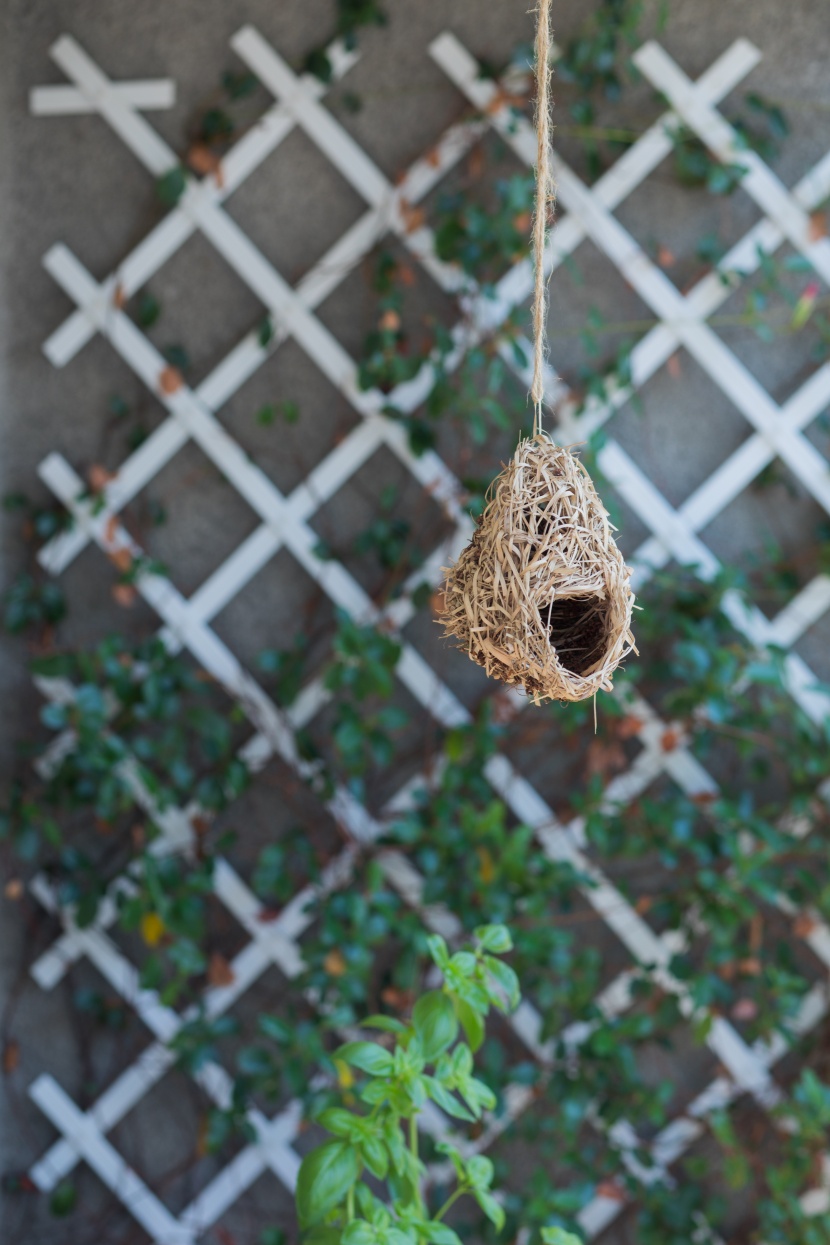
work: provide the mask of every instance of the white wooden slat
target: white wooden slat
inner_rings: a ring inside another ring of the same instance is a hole
[[[59,85],[49,85],[32,88],[29,95],[29,110],[33,116],[47,116],[91,114],[97,112],[97,106],[77,87]],[[175,82],[170,79],[146,79],[111,84],[113,93],[129,107],[141,111],[153,111],[169,109],[174,106],[176,98]]]
[[[114,280],[127,298],[140,288],[184,243],[194,230],[193,223],[178,206],[170,212],[131,253],[120,266]],[[212,187],[219,202],[242,183],[294,128],[285,109],[275,106],[250,130],[244,135],[222,162],[221,187],[213,177]],[[50,337],[44,345],[44,351],[55,366],[64,366],[92,336],[95,327],[77,310]],[[351,68],[358,58],[356,51],[347,51],[339,39],[326,50],[332,67],[332,81],[338,81]],[[323,93],[327,87],[315,77],[310,76],[311,88]]]

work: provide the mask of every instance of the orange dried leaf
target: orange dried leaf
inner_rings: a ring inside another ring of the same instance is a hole
[[[23,881],[19,878],[11,878],[6,883],[4,889],[5,897],[11,901],[19,901],[22,897],[24,890]]]
[[[116,309],[121,310],[126,303],[127,299],[126,293],[121,283],[117,283],[113,293],[113,304]]]
[[[2,1060],[3,1071],[5,1075],[9,1075],[14,1072],[18,1066],[20,1057],[20,1049],[19,1044],[15,1041],[9,1041],[4,1045]]]
[[[606,777],[625,768],[626,762],[625,752],[618,742],[607,742],[599,739],[595,739],[589,744],[586,761],[586,771],[588,775]]]
[[[485,163],[484,152],[482,144],[478,143],[471,151],[467,161],[469,175],[473,179],[479,179],[483,174],[485,167]]]
[[[484,110],[487,114],[492,116],[504,107],[520,107],[524,102],[524,98],[520,95],[506,91],[503,87],[498,87]]]
[[[531,213],[527,210],[516,215],[513,219],[513,224],[516,230],[521,233],[525,233],[529,232],[531,224]]]
[[[401,284],[408,287],[413,286],[416,282],[416,275],[414,269],[408,264],[402,263],[397,266],[396,275]]]
[[[106,469],[102,464],[94,463],[88,468],[87,477],[90,488],[93,493],[98,493],[102,492],[109,482],[115,478],[113,473]]]
[[[389,986],[384,989],[381,994],[382,1001],[388,1006],[402,1012],[411,1010],[414,1002],[414,996],[412,991],[402,990],[393,986]]]
[[[432,168],[437,168],[440,163],[440,153],[437,147],[433,147],[428,151],[424,157],[425,162]]]
[[[626,1201],[624,1192],[615,1180],[603,1180],[598,1183],[595,1191],[597,1196],[618,1202],[622,1202]]]
[[[107,520],[104,531],[104,537],[106,545],[112,545],[116,540],[118,525],[118,519],[115,514],[111,514]]]
[[[404,199],[400,199],[399,212],[404,225],[404,229],[407,234],[411,234],[423,226],[426,220],[426,214],[425,209],[413,205]]]
[[[137,593],[135,588],[129,584],[117,584],[112,586],[112,596],[115,602],[122,608],[131,608],[135,605],[137,598]]]
[[[326,972],[331,976],[337,977],[342,976],[346,973],[347,967],[345,959],[342,953],[339,949],[335,949],[327,953],[323,962],[323,966]]]
[[[382,315],[379,322],[380,331],[395,332],[400,328],[401,320],[399,313],[392,309],[387,309]]]
[[[682,372],[679,355],[676,351],[669,359],[667,363],[667,370],[672,379],[680,379]]]
[[[618,737],[625,739],[631,738],[638,735],[644,724],[642,720],[632,715],[628,715],[619,720],[616,730]]]
[[[203,176],[217,171],[221,163],[220,158],[206,143],[194,143],[189,150],[186,157],[187,164],[196,173]]]
[[[674,265],[676,261],[676,257],[671,250],[664,246],[660,245],[657,252],[657,262],[660,267],[665,269]]]
[[[811,241],[818,241],[828,235],[828,222],[826,212],[818,210],[812,213],[809,218],[809,222],[808,235]]]
[[[209,984],[214,987],[223,987],[231,985],[235,980],[235,975],[229,962],[219,951],[213,951],[210,956],[207,975]]]
[[[669,752],[673,751],[679,746],[681,736],[678,730],[670,728],[665,731],[661,737],[661,747],[664,752]]]
[[[132,554],[128,548],[124,546],[120,546],[108,551],[108,556],[117,569],[123,573],[127,572],[131,569],[133,562]]]
[[[796,937],[803,938],[809,937],[817,927],[817,921],[812,917],[805,913],[801,913],[795,919],[792,926],[793,932]]]
[[[168,396],[178,391],[184,384],[183,378],[179,370],[169,365],[162,370],[159,376],[159,387],[162,393]]]

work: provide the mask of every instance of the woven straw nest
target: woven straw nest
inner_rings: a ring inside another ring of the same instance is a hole
[[[493,483],[485,510],[471,541],[448,574],[440,619],[448,636],[457,637],[460,647],[491,676],[522,687],[535,700],[579,701],[611,688],[614,669],[635,646],[630,626],[634,599],[629,583],[630,573],[614,540],[609,519],[585,467],[570,452],[555,445],[545,433],[520,442],[514,457]]]

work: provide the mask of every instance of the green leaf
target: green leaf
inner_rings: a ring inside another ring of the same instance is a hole
[[[430,991],[419,998],[415,1004],[412,1015],[412,1020],[415,1031],[420,1040],[424,1059],[428,1062],[432,1062],[452,1045],[458,1033],[458,1022],[451,999],[443,991]]]
[[[361,1152],[367,1166],[374,1176],[381,1180],[385,1178],[387,1173],[389,1164],[388,1155],[385,1147],[379,1139],[373,1136],[367,1136],[360,1141]]]
[[[507,997],[509,1010],[514,1010],[518,1005],[521,999],[521,992],[519,980],[515,971],[507,964],[490,956],[486,956],[484,961],[488,970],[496,980]]]
[[[393,1067],[393,1059],[391,1054],[376,1043],[356,1041],[344,1044],[336,1051],[334,1056],[373,1076],[383,1076],[391,1074]]]
[[[543,1226],[541,1229],[541,1235],[544,1245],[583,1245],[580,1237],[558,1226]]]
[[[455,1011],[461,1025],[464,1030],[469,1045],[473,1052],[477,1051],[482,1045],[485,1034],[484,1020],[479,1013],[465,1000],[453,994],[452,999]]]
[[[342,1141],[331,1141],[312,1151],[304,1158],[299,1171],[296,1190],[296,1204],[298,1217],[302,1226],[313,1226],[320,1223],[328,1214],[340,1204],[360,1174],[360,1163],[357,1152],[352,1146]]]
[[[303,1236],[303,1245],[340,1245],[341,1239],[341,1230],[321,1225],[314,1228]]]
[[[287,1044],[291,1038],[291,1030],[289,1026],[282,1018],[262,1013],[257,1019],[257,1026],[263,1035],[282,1045]]]
[[[286,1245],[286,1234],[281,1228],[273,1226],[268,1226],[262,1230],[258,1239],[258,1245]]]
[[[440,969],[445,970],[448,965],[450,959],[446,942],[439,934],[432,934],[427,939],[427,946],[430,954],[433,960]]]
[[[450,962],[451,966],[459,973],[466,977],[471,977],[475,972],[477,965],[477,961],[475,956],[472,952],[466,951],[459,951],[452,956]]]
[[[474,932],[476,937],[484,950],[494,954],[504,954],[513,949],[513,941],[509,930],[506,926],[499,924],[492,924],[477,927]]]
[[[338,1136],[349,1138],[356,1132],[356,1120],[362,1118],[354,1116],[348,1111],[342,1108],[329,1108],[316,1117],[317,1123],[328,1131]]]
[[[385,1230],[385,1245],[418,1245],[418,1237],[393,1226]]]
[[[180,165],[173,168],[156,180],[156,192],[159,199],[167,206],[175,206],[184,193],[187,183],[187,175],[185,169]]]
[[[445,1141],[436,1142],[436,1150],[450,1159],[459,1182],[464,1181],[466,1177],[463,1158],[457,1148],[450,1143]]]
[[[70,1180],[64,1180],[55,1187],[49,1202],[49,1207],[52,1214],[56,1216],[66,1216],[74,1210],[77,1199],[77,1188]]]
[[[494,1167],[492,1161],[484,1155],[474,1155],[466,1164],[466,1172],[468,1180],[474,1189],[488,1189],[492,1183],[494,1172]]]
[[[505,1220],[505,1213],[502,1207],[496,1199],[490,1193],[480,1189],[473,1189],[473,1196],[486,1215],[494,1225],[499,1232],[503,1228]]]
[[[389,1099],[392,1092],[389,1082],[381,1079],[376,1079],[368,1082],[360,1094],[361,1101],[371,1105],[376,1105]]]
[[[455,1231],[447,1225],[441,1222],[431,1221],[426,1221],[423,1226],[424,1233],[427,1237],[428,1241],[435,1245],[462,1245],[461,1239]]]
[[[430,1098],[443,1110],[451,1116],[473,1122],[476,1117],[451,1094],[449,1090],[434,1077],[425,1076],[424,1078]]]
[[[394,1033],[401,1033],[406,1032],[407,1026],[400,1021],[392,1017],[381,1014],[373,1014],[360,1022],[361,1027],[375,1028],[381,1030]]]
[[[343,1231],[341,1239],[342,1245],[374,1245],[376,1238],[376,1232],[372,1225],[365,1220],[357,1219],[347,1225]]]

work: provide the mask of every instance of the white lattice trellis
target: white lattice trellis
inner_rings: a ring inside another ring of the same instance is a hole
[[[288,712],[281,711],[210,626],[212,621],[282,548],[286,548],[336,605],[363,621],[380,621],[378,610],[341,563],[320,560],[310,519],[384,444],[443,508],[455,527],[450,552],[460,549],[471,531],[458,481],[437,454],[412,455],[404,429],[381,413],[390,401],[402,412],[416,411],[435,381],[430,367],[388,396],[358,387],[355,363],[314,312],[387,232],[393,232],[439,287],[460,300],[450,369],[529,296],[529,263],[518,262],[485,297],[457,269],[438,260],[429,228],[412,226],[412,210],[491,126],[527,165],[533,162],[536,140],[454,36],[444,34],[429,49],[435,61],[476,108],[476,117],[450,128],[394,187],[323,104],[325,87],[312,77],[298,77],[256,31],[246,26],[231,40],[234,49],[275,97],[275,103],[222,161],[221,175],[189,180],[180,201],[104,282],[97,283],[63,244],[49,250],[45,266],[78,307],[45,343],[48,359],[62,367],[99,331],[167,410],[168,418],[124,463],[94,505],[83,498],[83,482],[62,456],[49,455],[40,475],[76,521],[42,550],[43,566],[58,575],[91,540],[107,553],[143,554],[118,520],[119,511],[192,439],[261,519],[255,532],[186,600],[166,577],[142,573],[136,586],[163,623],[162,636],[171,650],[187,649],[243,708],[255,731],[239,754],[254,774],[275,754],[306,778],[312,773],[299,756],[293,738],[324,706],[328,693],[312,680]],[[547,397],[560,408],[563,441],[580,440],[607,420],[682,344],[745,417],[753,434],[676,510],[613,438],[599,452],[602,472],[652,533],[636,555],[638,581],[673,558],[712,576],[718,561],[697,535],[777,456],[830,513],[829,465],[802,432],[830,402],[830,365],[823,365],[781,408],[706,323],[740,280],[786,240],[830,282],[830,240],[811,238],[808,213],[830,193],[830,153],[790,192],[737,138],[715,107],[757,63],[760,52],[740,39],[694,84],[654,42],[638,50],[635,63],[672,106],[591,188],[556,159],[561,214],[549,241],[545,263],[553,270],[588,237],[609,259],[659,320],[632,351],[631,386],[578,412],[562,384],[551,373]],[[268,1168],[291,1189],[299,1161],[293,1146],[301,1114],[295,1102],[271,1120],[254,1110],[248,1116],[257,1136],[176,1216],[117,1153],[106,1134],[148,1093],[174,1062],[167,1044],[187,1020],[139,985],[137,970],[107,935],[116,913],[111,895],[92,929],[76,929],[70,910],[59,911],[65,932],[32,968],[39,985],[51,989],[78,957],[86,957],[140,1016],[154,1040],[84,1113],[47,1073],[35,1080],[30,1094],[62,1135],[31,1170],[38,1187],[52,1189],[80,1160],[90,1165],[158,1245],[190,1245]],[[669,128],[683,121],[719,158],[749,167],[742,183],[763,216],[710,273],[683,296],[612,214],[671,151]],[[266,346],[257,330],[247,335],[195,390],[161,385],[166,362],[120,307],[198,230],[263,303],[275,330]],[[366,212],[293,289],[222,208],[222,203],[299,126],[366,203]],[[287,497],[246,456],[216,415],[268,356],[292,337],[361,417],[356,426]],[[571,861],[591,882],[584,896],[629,952],[633,966],[648,968],[692,1019],[696,1009],[667,966],[683,943],[676,931],[657,935],[586,855],[582,820],[564,824],[504,755],[487,763],[486,778],[552,859]],[[787,1049],[782,1038],[748,1045],[724,1017],[713,1017],[708,1042],[723,1070],[647,1148],[625,1122],[608,1133],[632,1172],[644,1181],[658,1179],[700,1134],[702,1117],[748,1091],[765,1108],[779,1101],[772,1068]],[[164,106],[164,84],[112,83],[71,38],[62,37],[51,52],[71,83],[56,100],[32,99],[37,111],[97,111],[156,178],[180,163],[139,110]],[[228,1010],[272,963],[290,979],[299,975],[309,889],[295,896],[275,921],[261,921],[262,906],[227,861],[217,863],[215,893],[249,938],[231,965],[233,984],[207,990],[204,1001],[208,1017]],[[713,780],[683,744],[664,750],[666,725],[643,700],[628,704],[639,724],[640,755],[606,791],[609,804],[628,802],[664,773],[692,796],[715,790]],[[730,618],[756,643],[791,647],[830,608],[830,577],[820,575],[770,621],[735,592],[726,599]],[[468,721],[466,709],[411,644],[404,642],[397,675],[414,699],[444,727]],[[325,871],[324,890],[348,878],[357,845],[375,841],[383,825],[342,788],[327,803],[353,843]],[[390,882],[430,925],[452,938],[460,927],[449,912],[421,907],[422,881],[405,858],[386,850],[378,858]],[[163,831],[153,850],[189,852],[197,807],[159,811],[126,761],[135,796]],[[792,695],[816,719],[829,708],[804,660],[790,651],[786,667]],[[544,1063],[552,1054],[532,1005],[524,1004],[512,1024],[532,1055]],[[598,1194],[579,1215],[586,1234],[596,1236],[621,1212],[621,1198]],[[631,1005],[629,971],[610,983],[597,1002],[605,1014],[619,1014]],[[804,999],[795,1028],[805,1033],[825,1015],[828,991],[817,985]],[[211,1063],[197,1074],[205,1093],[220,1105],[229,1101],[230,1077]],[[830,969],[830,930],[815,918],[802,924],[813,953]],[[475,1143],[485,1147],[530,1101],[518,1085],[508,1092],[508,1114]],[[413,615],[406,596],[387,607],[382,621],[401,630]],[[335,44],[329,51],[336,79],[348,73],[356,55]],[[803,1199],[809,1213],[825,1212],[830,1204],[827,1182]],[[417,576],[436,578],[449,550],[437,548]],[[43,695],[60,700],[73,695],[67,683],[40,681]],[[574,1049],[589,1035],[590,1025],[578,1021],[563,1036]],[[33,892],[50,911],[57,908],[48,883],[38,877]],[[410,782],[388,806],[389,813],[403,807],[417,784]],[[423,1121],[431,1131],[447,1128],[437,1110]],[[645,1169],[635,1155],[649,1149],[654,1165]]]

